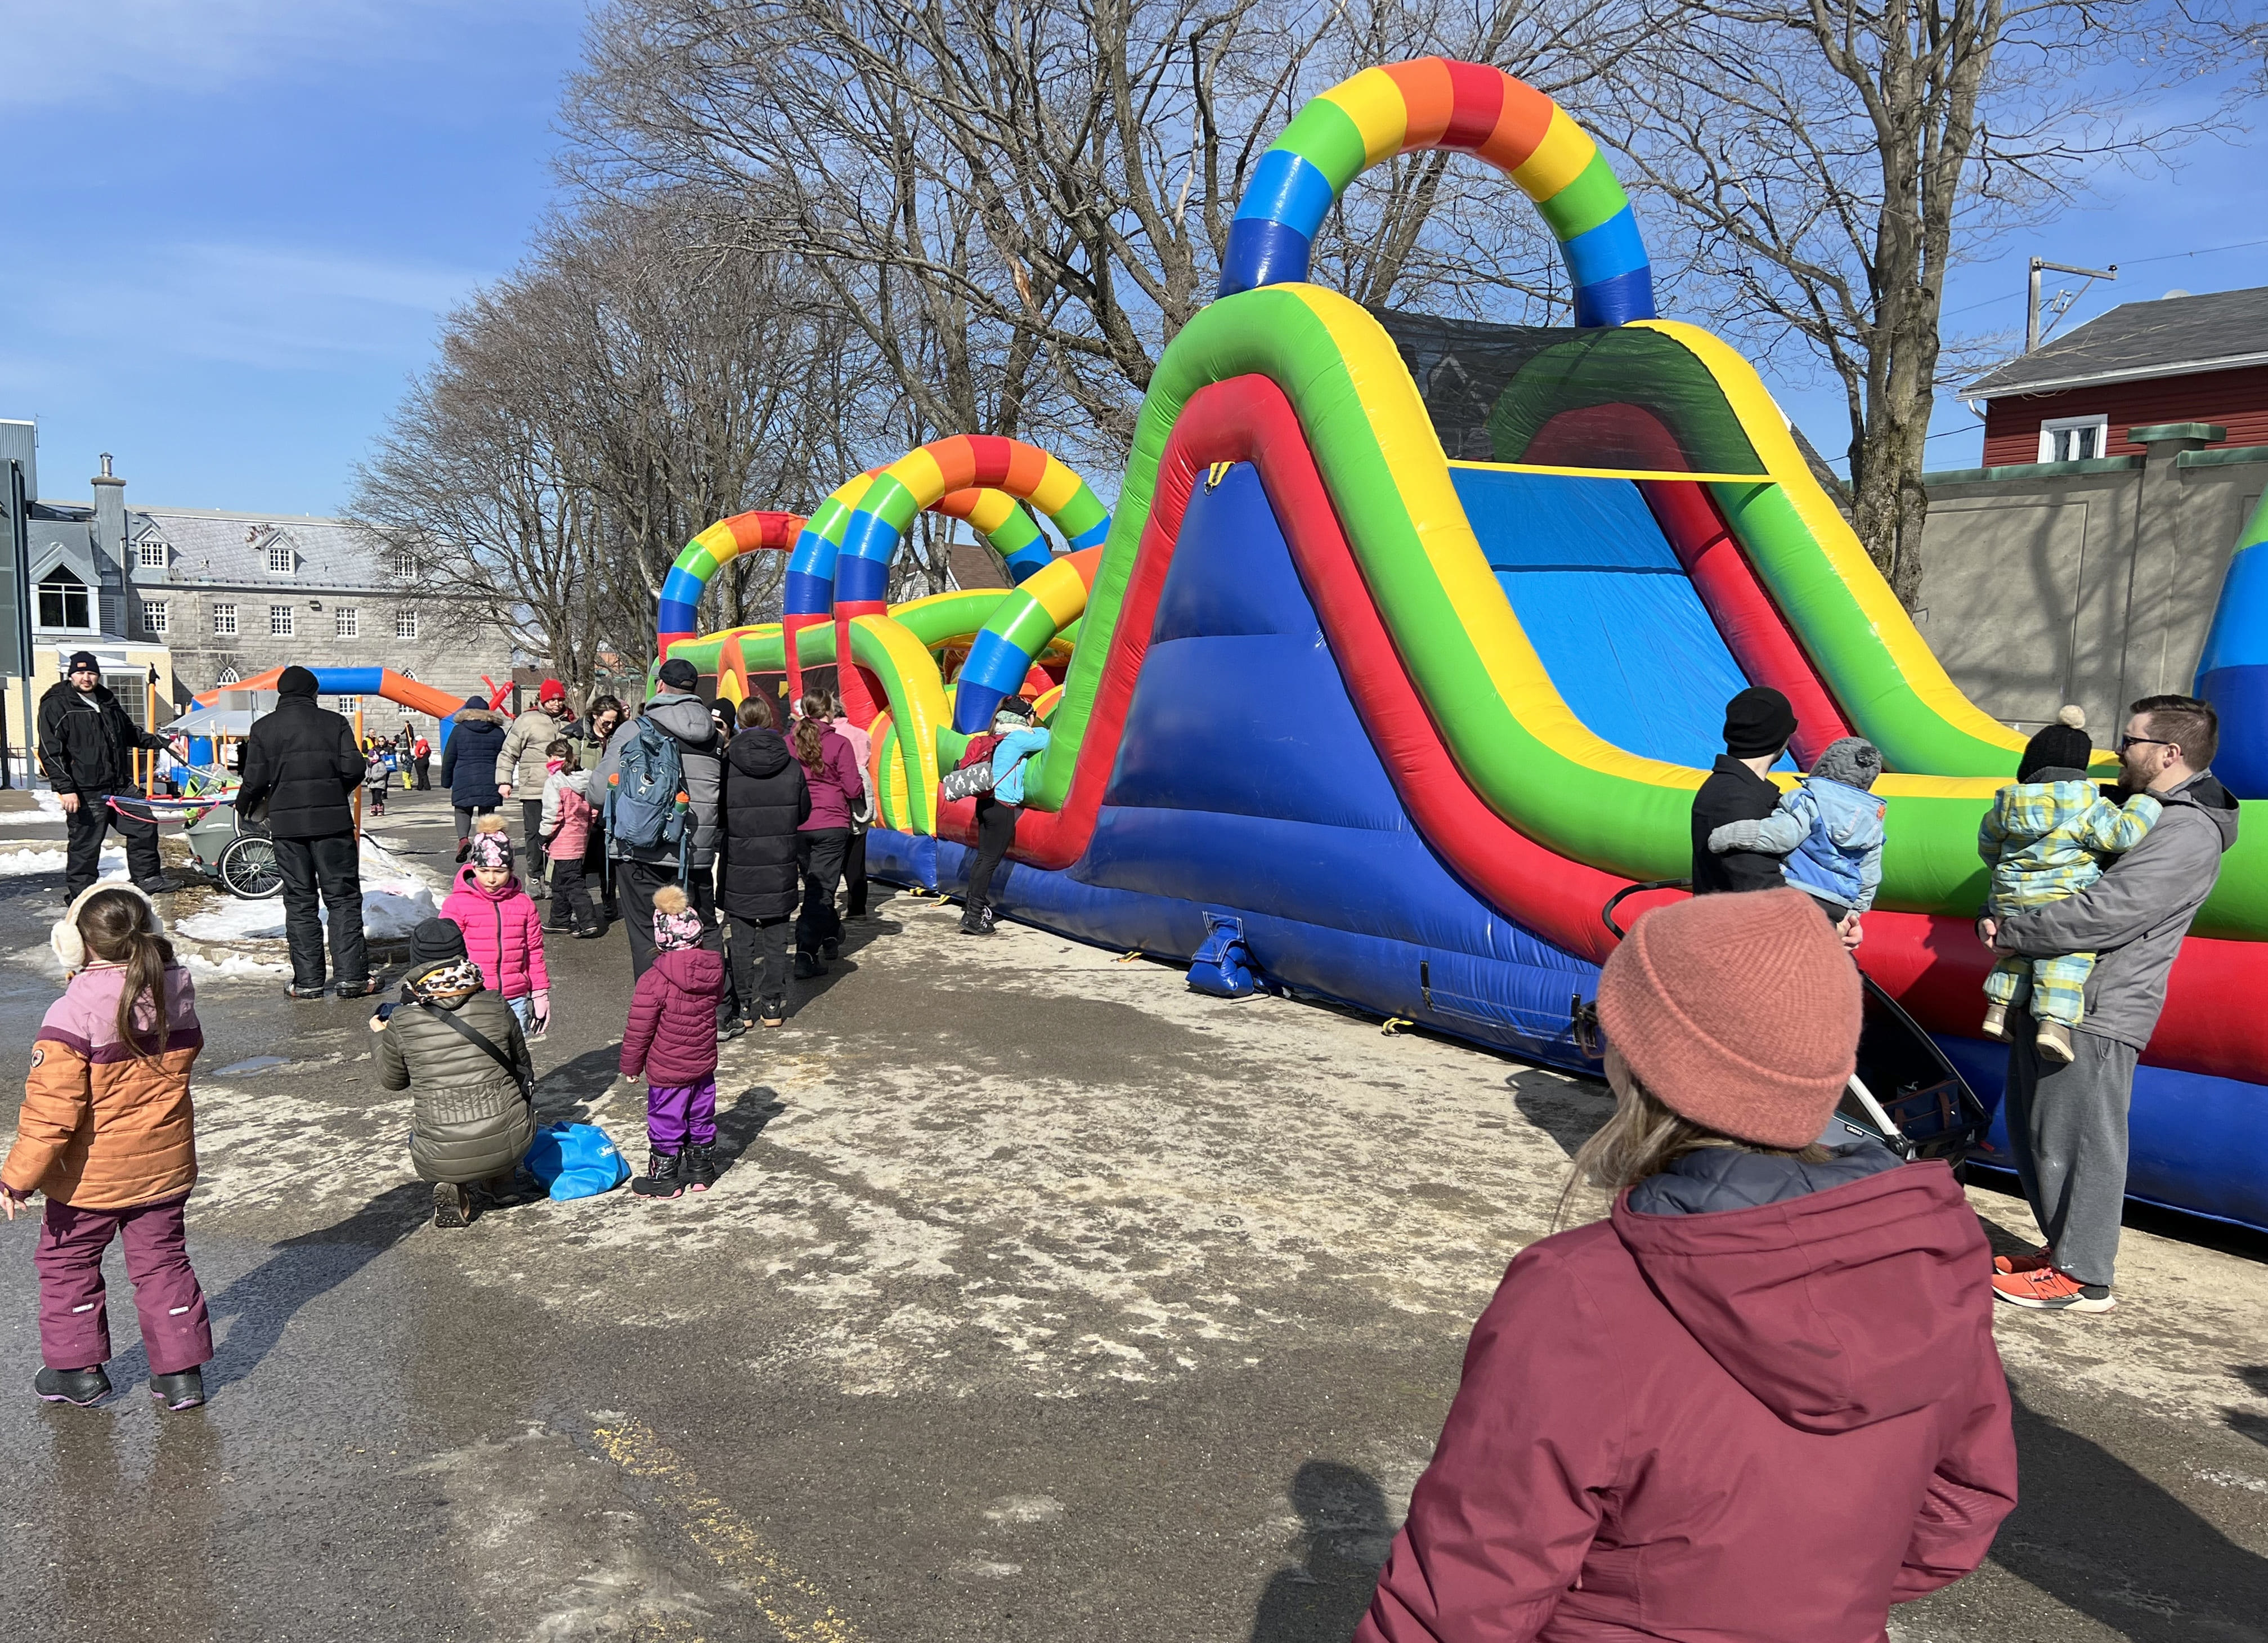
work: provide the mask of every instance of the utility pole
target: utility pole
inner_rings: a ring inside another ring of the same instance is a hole
[[[2043,270],[2052,270],[2095,279],[2117,280],[2117,264],[2100,270],[2052,262],[2034,255],[2029,260],[2024,354],[2036,350],[2042,341],[2039,316]],[[2058,320],[2070,306],[2067,300],[2058,311]],[[2080,293],[2072,293],[2073,301]]]

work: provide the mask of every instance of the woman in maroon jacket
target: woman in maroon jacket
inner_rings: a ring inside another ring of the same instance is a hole
[[[1542,1240],[1518,1256],[1470,1338],[1459,1392],[1356,1643],[1560,1643],[1738,1638],[1748,1643],[1881,1643],[1889,1606],[1949,1585],[1981,1563],[2017,1492],[2009,1397],[1991,1333],[1988,1245],[1946,1165],[1904,1164],[1874,1143],[1830,1149],[1814,1143],[1852,1070],[1860,1018],[1860,985],[1834,933],[1800,892],[1778,889],[1680,903],[1644,915],[1604,968],[1596,1000],[1617,1110],[1576,1157],[1577,1179],[1616,1193],[1609,1219]]]

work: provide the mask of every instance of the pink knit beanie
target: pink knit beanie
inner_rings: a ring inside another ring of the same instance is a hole
[[[1861,1018],[1861,987],[1855,967],[1821,910],[1799,890],[1781,889],[1704,896],[1659,907],[1641,916],[1604,966],[1597,995],[1598,1017],[1607,1037],[1646,1087],[1680,1116],[1721,1134],[1770,1147],[1798,1148],[1819,1138],[1853,1070]]]

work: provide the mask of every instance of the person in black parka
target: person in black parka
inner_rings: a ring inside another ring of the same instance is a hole
[[[115,829],[124,840],[132,881],[147,894],[163,893],[178,888],[162,870],[156,828],[148,821],[109,808],[112,794],[135,795],[133,752],[174,747],[164,738],[139,729],[102,682],[99,659],[83,650],[70,656],[65,678],[49,689],[40,699],[36,720],[39,761],[65,811],[67,835],[65,897],[71,902],[99,879],[100,849],[107,829]]]
[[[242,782],[235,801],[241,818],[263,821],[273,840],[285,903],[285,934],[294,976],[289,991],[293,998],[320,998],[324,991],[323,913],[328,912],[332,968],[340,997],[359,997],[371,990],[363,924],[357,846],[350,797],[362,782],[366,763],[346,718],[316,705],[316,675],[303,667],[286,667],[279,678],[277,707],[254,723],[245,746]]]
[[[803,770],[774,725],[772,711],[763,698],[753,696],[741,704],[737,718],[740,728],[725,750],[721,799],[720,906],[730,920],[736,993],[768,1028],[783,1024],[787,976],[787,943],[799,899],[798,830],[811,811],[811,799]],[[761,981],[755,974],[761,954]]]
[[[482,696],[468,696],[463,706],[452,718],[443,752],[440,779],[450,791],[456,824],[458,862],[464,861],[475,816],[499,810],[504,801],[498,785],[497,762],[508,733],[502,715],[490,709]]]

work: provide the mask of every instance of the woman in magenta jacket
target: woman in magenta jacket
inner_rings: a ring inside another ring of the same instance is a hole
[[[864,803],[865,781],[850,743],[832,727],[824,696],[806,695],[792,729],[790,747],[806,773],[811,810],[799,830],[798,848],[802,894],[795,930],[794,976],[806,979],[823,974],[838,950],[843,925],[834,905],[851,838],[853,812]]]
[[[1990,1250],[1949,1169],[1940,1162],[1903,1163],[1879,1145],[1815,1146],[1855,1063],[1860,985],[1831,928],[1799,891],[1777,889],[1679,903],[1644,915],[1603,969],[1596,1001],[1617,1110],[1576,1157],[1577,1179],[1616,1194],[1609,1219],[1544,1239],[1517,1256],[1471,1337],[1458,1394],[1356,1643],[1501,1643],[1738,1638],[1749,1643],[1881,1643],[1889,1607],[1950,1584],[1980,1564],[2017,1493],[2009,1396],[1991,1333]]]

